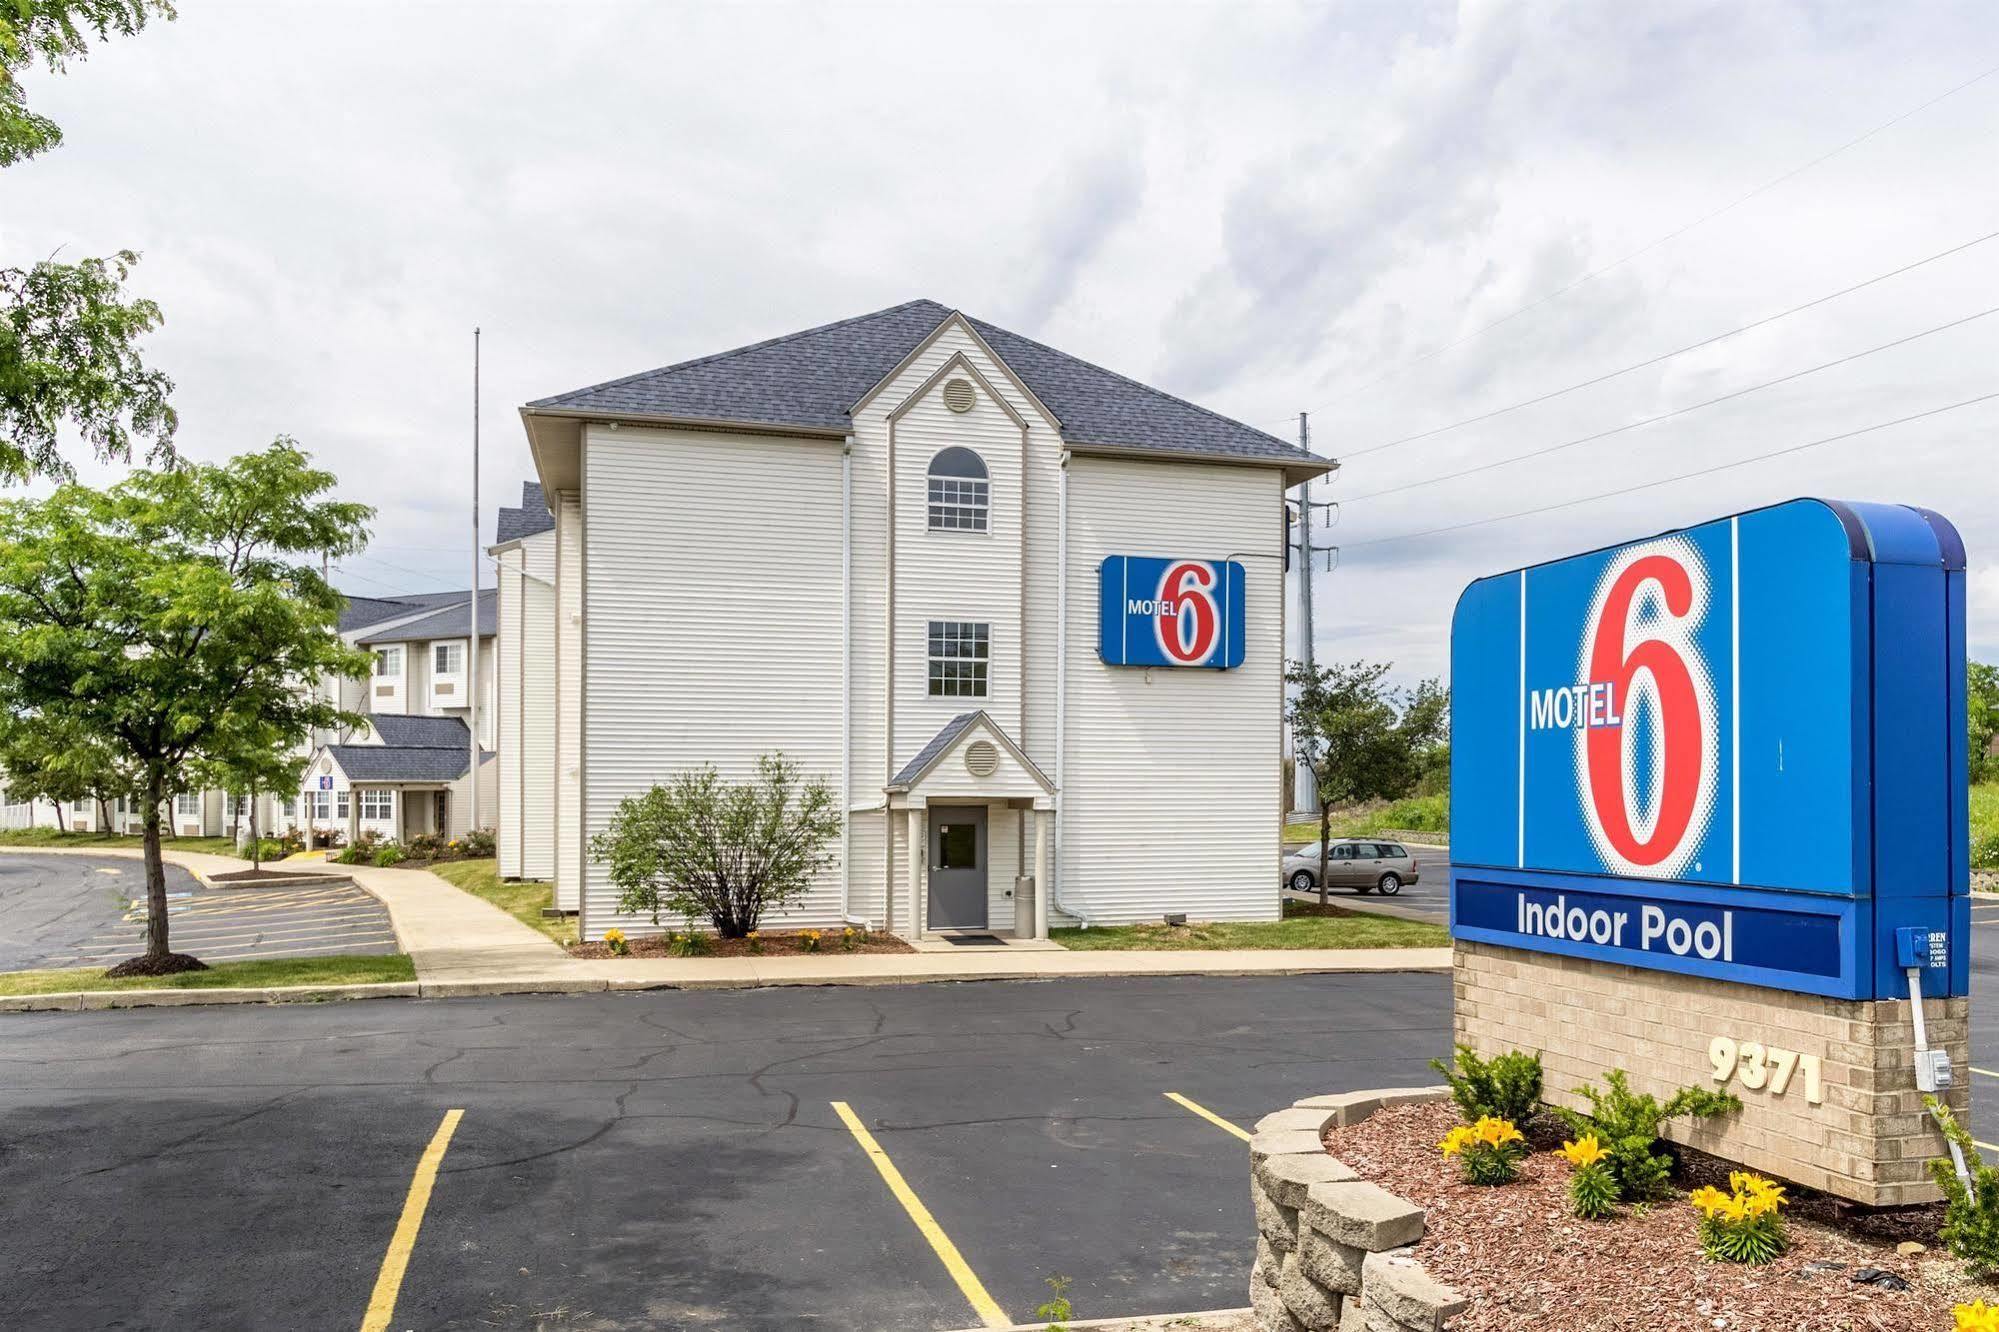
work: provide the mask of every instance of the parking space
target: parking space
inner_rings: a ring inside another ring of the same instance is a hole
[[[203,885],[178,867],[167,867],[172,946],[209,962],[328,955],[385,955],[398,950],[390,919],[380,902],[349,882],[271,887]],[[16,911],[13,897],[7,902],[8,936],[0,941],[0,969],[106,966],[143,950],[146,920],[143,867],[131,859],[9,856],[0,859],[0,880],[26,909]]]
[[[1241,1126],[1305,1093],[1416,1080],[1447,1041],[1449,980],[1432,974],[1363,977],[1195,978],[519,998],[276,1009],[13,1015],[0,1048],[0,1116],[24,1135],[0,1155],[0,1262],[35,1275],[0,1292],[0,1326],[109,1322],[115,1309],[172,1325],[361,1327],[411,1190],[412,1172],[448,1109],[463,1108],[408,1255],[390,1327],[949,1329],[1032,1315],[1052,1274],[1069,1275],[1078,1318],[1241,1305],[1252,1246],[1242,1141],[1183,1102]],[[926,1231],[853,1128],[857,1123],[931,1219]],[[992,1302],[982,1309],[939,1252],[941,1234]]]

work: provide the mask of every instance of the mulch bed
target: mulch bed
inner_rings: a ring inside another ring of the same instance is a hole
[[[220,883],[254,883],[261,880],[284,879],[289,880],[299,878],[299,871],[291,870],[275,870],[267,868],[211,874],[206,876],[210,881]]]
[[[1699,1252],[1696,1215],[1681,1190],[1711,1182],[1725,1187],[1727,1165],[1682,1149],[1674,1197],[1642,1209],[1624,1208],[1614,1221],[1581,1222],[1566,1207],[1568,1164],[1549,1152],[1563,1137],[1558,1123],[1543,1118],[1528,1130],[1534,1149],[1515,1183],[1498,1187],[1466,1185],[1435,1145],[1458,1120],[1453,1105],[1443,1103],[1383,1109],[1355,1127],[1328,1131],[1327,1148],[1363,1176],[1426,1209],[1427,1230],[1418,1252],[1432,1274],[1471,1298],[1473,1307],[1450,1325],[1457,1332],[1770,1332],[1945,1332],[1955,1303],[1999,1296],[1999,1288],[1970,1280],[1934,1238],[1942,1206],[1844,1215],[1838,1200],[1793,1187],[1785,1214],[1791,1244],[1785,1256],[1762,1268],[1707,1262]],[[1854,1272],[1868,1267],[1894,1273],[1912,1287],[1899,1293],[1854,1281]],[[1900,1257],[1895,1245],[1909,1239],[1932,1246],[1926,1254]]]
[[[760,932],[759,948],[755,950],[743,939],[724,939],[709,933],[704,937],[705,949],[694,956],[725,957],[803,955],[808,953],[800,941],[800,932],[765,932]],[[851,949],[842,947],[840,930],[822,930],[817,955],[840,955],[844,953],[910,953],[916,950],[902,939],[875,933],[857,937]],[[626,957],[658,958],[675,956],[667,935],[634,935],[628,940]],[[567,946],[569,953],[577,958],[599,959],[615,957],[603,942],[582,942]]]

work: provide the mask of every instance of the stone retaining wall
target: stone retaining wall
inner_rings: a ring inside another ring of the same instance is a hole
[[[1436,1332],[1469,1304],[1464,1297],[1433,1279],[1412,1253],[1425,1228],[1423,1210],[1368,1181],[1326,1151],[1321,1136],[1328,1127],[1354,1125],[1385,1106],[1446,1100],[1448,1087],[1364,1091],[1308,1098],[1259,1120],[1250,1145],[1253,1207],[1259,1234],[1249,1293],[1259,1332]]]

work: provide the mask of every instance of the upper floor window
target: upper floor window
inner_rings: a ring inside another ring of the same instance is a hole
[[[403,673],[402,647],[387,647],[376,650],[374,674],[378,677],[398,677]]]
[[[928,472],[928,527],[932,530],[986,531],[988,524],[990,485],[988,470],[979,455],[969,449],[955,446],[940,451],[931,461]]]
[[[464,666],[464,646],[460,643],[440,643],[433,646],[433,672],[438,675],[448,675],[460,673]]]
[[[930,621],[928,625],[928,695],[932,697],[970,697],[983,698],[987,696],[989,657],[989,625],[985,623]]]

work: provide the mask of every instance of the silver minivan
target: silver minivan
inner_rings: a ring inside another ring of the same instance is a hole
[[[1366,839],[1335,839],[1328,845],[1327,876],[1328,888],[1351,888],[1362,894],[1377,891],[1390,897],[1400,892],[1403,885],[1419,881],[1419,862],[1399,843]],[[1285,853],[1282,862],[1283,883],[1299,893],[1318,890],[1319,846],[1315,843]]]

